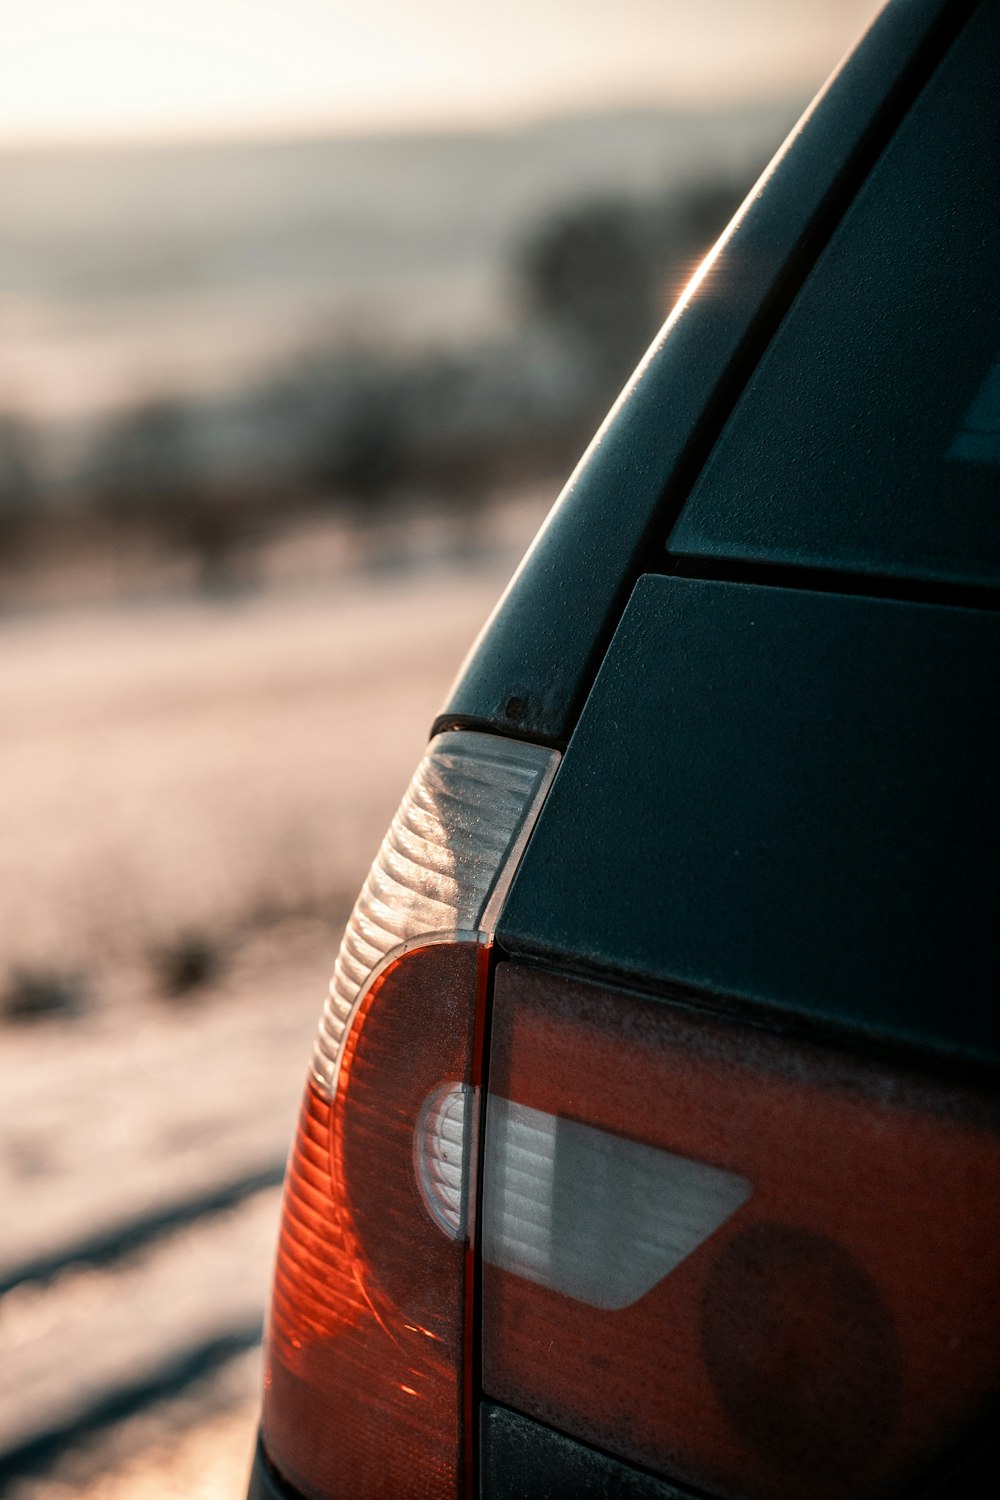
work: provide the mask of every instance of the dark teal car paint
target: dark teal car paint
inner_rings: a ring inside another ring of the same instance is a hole
[[[815,1025],[983,1065],[1000,1064],[1000,944],[996,940],[996,895],[1000,887],[1000,613],[789,589],[649,575],[639,580],[572,739],[502,914],[497,938],[509,954],[622,978],[653,991],[689,994],[710,1005],[743,1006],[751,1018]]]

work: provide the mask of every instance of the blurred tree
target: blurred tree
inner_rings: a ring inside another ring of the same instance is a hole
[[[0,546],[7,558],[23,541],[37,507],[39,496],[35,451],[30,428],[20,417],[10,413],[0,413]]]
[[[164,397],[130,409],[113,417],[97,440],[91,457],[89,477],[102,511],[118,520],[140,520],[166,529],[169,510],[193,490],[201,487],[201,478],[192,450],[190,418],[184,404]]]
[[[634,366],[660,321],[658,264],[646,211],[628,200],[598,200],[571,208],[540,228],[528,241],[522,253],[520,269],[530,309],[580,346],[603,392],[620,385]]]
[[[601,411],[610,403],[647,348],[691,271],[725,226],[740,201],[740,188],[726,179],[711,179],[674,188],[657,203],[605,198],[577,205],[537,229],[523,247],[518,267],[528,309],[579,349],[590,368],[594,403]]]
[[[238,564],[238,554],[251,526],[251,499],[213,480],[199,446],[196,414],[186,403],[163,397],[130,410],[113,419],[93,449],[88,480],[99,510],[119,526],[143,528],[168,547],[193,552],[198,563],[199,585],[205,592],[227,592],[244,580]]]
[[[431,515],[451,551],[471,558],[483,548],[486,508],[503,487],[565,471],[648,346],[677,292],[735,208],[740,193],[729,181],[717,177],[675,188],[658,201],[603,197],[565,208],[533,231],[515,259],[527,319],[508,336],[446,349],[402,352],[398,347],[330,346],[242,389],[211,396],[152,400],[109,421],[93,448],[88,480],[90,501],[118,533],[195,554],[202,589],[217,591],[245,582],[250,540],[292,516],[320,505],[337,510],[356,530],[361,558],[376,569],[400,564],[436,530],[415,524],[420,514]],[[0,515],[23,508],[23,442],[13,430],[0,438]]]
[[[408,482],[412,481],[412,454],[405,427],[405,371],[395,359],[365,354],[346,364],[338,362],[327,373],[325,411],[321,405],[306,468],[306,482],[342,511],[357,530],[367,566],[380,571],[403,560],[398,515]]]
[[[373,365],[360,372],[341,407],[339,429],[334,440],[320,456],[319,472],[326,481],[343,496],[362,522],[372,525],[390,508],[407,476],[406,444],[402,416],[402,393],[400,375],[390,366]]]

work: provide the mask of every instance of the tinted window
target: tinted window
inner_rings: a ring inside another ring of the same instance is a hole
[[[981,5],[887,149],[774,338],[690,497],[671,538],[670,549],[680,553],[991,584],[1000,583],[1000,194],[1000,6]]]

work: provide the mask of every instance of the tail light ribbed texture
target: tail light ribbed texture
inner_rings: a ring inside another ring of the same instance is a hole
[[[361,992],[388,956],[412,940],[438,934],[471,938],[491,931],[490,899],[502,874],[512,875],[518,840],[524,841],[532,823],[532,804],[550,780],[556,757],[550,751],[473,732],[456,732],[438,735],[418,768],[391,823],[355,905],[341,945],[322,1015],[313,1060],[313,1074],[321,1087],[333,1092],[345,1037]]]

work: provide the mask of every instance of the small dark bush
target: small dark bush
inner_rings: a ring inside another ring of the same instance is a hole
[[[84,977],[78,973],[65,973],[54,970],[34,969],[17,969],[9,976],[6,986],[0,995],[0,1015],[5,1021],[17,1024],[27,1024],[55,1018],[79,1017],[86,1009],[87,989]]]
[[[153,956],[153,966],[162,993],[172,998],[182,998],[208,985],[219,976],[224,964],[224,957],[221,944],[202,933],[185,933],[160,948]]]

